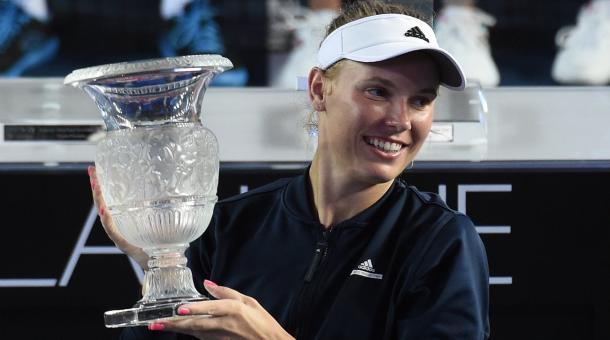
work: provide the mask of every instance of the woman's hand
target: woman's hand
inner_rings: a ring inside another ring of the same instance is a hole
[[[101,223],[106,233],[109,237],[121,251],[135,260],[142,268],[146,269],[148,266],[148,256],[142,249],[131,244],[122,236],[112,221],[111,217],[108,213],[102,194],[100,186],[96,176],[96,170],[94,166],[89,166],[88,169],[92,191],[93,200],[97,208]]]
[[[172,331],[187,334],[202,339],[293,339],[261,305],[253,298],[242,294],[230,288],[219,286],[205,279],[204,286],[208,292],[218,300],[205,301],[183,305],[178,310],[178,314],[186,316],[191,315],[193,316],[177,319],[158,322],[149,325],[149,330],[161,330]]]

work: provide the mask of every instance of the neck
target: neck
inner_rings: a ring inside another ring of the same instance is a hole
[[[341,222],[351,218],[372,205],[380,199],[390,187],[393,181],[376,184],[364,183],[353,177],[348,171],[337,170],[331,161],[321,161],[317,152],[312,162],[309,172],[313,195],[313,199],[315,207],[320,223],[328,229]]]

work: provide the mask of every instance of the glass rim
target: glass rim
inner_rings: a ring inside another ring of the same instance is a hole
[[[207,69],[219,73],[234,67],[229,59],[220,55],[208,54],[201,55],[192,55],[153,59],[149,59],[114,63],[83,68],[74,70],[64,78],[63,84],[80,87],[89,82],[104,79],[129,75],[146,73],[153,71],[159,71],[184,69],[193,72],[193,68],[202,70]]]

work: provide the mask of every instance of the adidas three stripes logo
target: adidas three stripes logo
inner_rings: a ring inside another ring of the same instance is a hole
[[[414,27],[408,30],[404,35],[407,37],[413,37],[424,40],[427,42],[429,42],[429,40],[424,34],[418,26],[414,26]]]

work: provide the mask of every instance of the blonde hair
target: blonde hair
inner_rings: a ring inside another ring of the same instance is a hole
[[[326,37],[328,35],[338,28],[350,22],[363,18],[376,15],[387,14],[400,14],[414,17],[423,21],[427,21],[426,17],[421,12],[408,8],[401,4],[396,4],[388,3],[376,0],[371,0],[365,1],[362,0],[358,1],[354,1],[343,6],[339,15],[331,22],[327,28]]]

